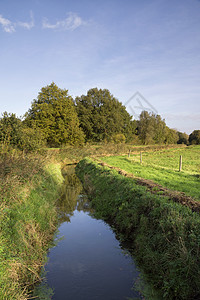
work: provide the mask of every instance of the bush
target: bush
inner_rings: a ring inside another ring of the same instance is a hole
[[[117,134],[113,135],[112,139],[115,144],[125,143],[126,139],[126,138],[124,134]]]
[[[41,147],[45,145],[45,139],[43,134],[39,128],[33,129],[34,128],[30,128],[26,127],[28,128],[22,128],[20,131],[20,136],[18,144],[18,148],[21,150],[33,151],[36,150],[40,149]]]
[[[4,112],[1,119],[0,120],[0,151],[5,153],[10,151],[14,148],[17,148],[21,150],[31,151],[36,150],[43,146],[45,143],[44,135],[43,134],[39,128],[33,128],[25,127],[24,123],[20,120],[22,119],[17,118],[15,114],[11,114],[6,112]]]

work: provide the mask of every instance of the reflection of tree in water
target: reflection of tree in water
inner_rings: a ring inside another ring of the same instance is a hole
[[[86,196],[82,194],[81,195],[82,189],[82,185],[75,173],[75,168],[73,167],[65,167],[64,171],[65,181],[63,187],[62,195],[58,201],[57,206],[58,204],[58,211],[60,223],[65,222],[70,222],[70,217],[72,217],[74,212],[77,208],[78,211],[84,210],[82,211],[88,211],[88,204],[86,203],[88,200]]]
[[[81,194],[80,196],[79,194],[77,201],[77,205],[76,209],[79,211],[88,212],[92,213],[93,210],[92,209],[89,204],[87,195],[83,194]]]
[[[82,189],[82,187],[81,183],[75,173],[75,172],[74,168],[70,167],[66,168],[65,169],[65,181],[63,186],[62,195],[59,200],[58,203],[58,208],[59,218],[61,223],[66,221],[68,222],[70,221],[70,217],[73,216],[73,213],[76,208],[77,202],[77,198],[80,193]]]
[[[91,211],[89,207],[88,200],[87,196],[82,193],[82,185],[75,173],[75,168],[70,166],[71,167],[65,167],[63,171],[63,176],[65,177],[65,181],[63,185],[62,195],[57,202],[57,207],[59,218],[60,224],[64,222],[70,222],[70,219],[73,215],[75,210],[87,212]],[[37,299],[41,299],[48,300],[52,299],[53,291],[46,283],[44,279],[41,283],[36,286],[32,295]],[[42,277],[46,278],[44,273]]]
[[[48,285],[45,281],[44,279],[42,282],[35,286],[35,287],[30,299],[38,299],[47,300],[51,300],[54,294],[54,292],[52,288],[48,286]]]

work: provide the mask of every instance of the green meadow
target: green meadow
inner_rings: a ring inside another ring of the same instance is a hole
[[[118,167],[132,174],[137,177],[140,177],[151,180],[163,186],[172,190],[176,190],[184,193],[189,196],[191,196],[196,200],[200,201],[200,146],[189,146],[189,147],[170,149],[160,150],[156,151],[142,152],[142,164],[140,158],[140,153],[132,154],[131,153],[129,158],[128,155],[119,156],[101,157],[101,160],[106,163],[113,166]],[[182,154],[182,169],[183,170],[179,171],[179,161]]]

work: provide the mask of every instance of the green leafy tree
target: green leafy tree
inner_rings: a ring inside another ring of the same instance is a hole
[[[9,146],[17,146],[19,142],[20,136],[20,129],[22,125],[22,123],[20,119],[14,114],[12,113],[5,112],[1,115],[3,116],[0,118],[0,143]]]
[[[165,141],[166,144],[176,144],[178,142],[179,138],[177,131],[174,129],[172,129],[166,126],[166,130]]]
[[[126,142],[136,144],[139,142],[136,142],[138,138],[137,131],[137,127],[138,125],[136,120],[131,120],[126,126],[124,132],[124,134],[126,138]]]
[[[166,124],[164,120],[163,121],[160,115],[154,115],[154,139],[153,137],[155,144],[163,144],[165,142],[166,128]]]
[[[155,136],[155,120],[156,116],[153,114],[151,114],[146,111],[142,111],[141,115],[140,113],[140,118],[138,124],[138,131],[139,137],[143,145],[144,144],[154,144],[155,142],[154,138]]]
[[[18,147],[20,150],[33,151],[39,149],[45,145],[46,141],[44,136],[42,132],[39,128],[35,128],[23,127],[20,130],[20,138],[18,142]]]
[[[1,119],[0,120],[0,142],[4,149],[8,151],[14,147],[14,148],[18,148],[21,150],[31,151],[39,149],[40,147],[44,145],[45,141],[43,136],[40,130],[36,128],[29,128],[25,127],[25,125],[15,114],[11,113],[4,112]]]
[[[185,133],[180,132],[178,131],[177,133],[179,138],[177,143],[180,144],[184,144],[188,145],[189,141],[189,136]]]
[[[132,130],[130,122],[131,122],[131,117],[126,110],[125,106],[124,106],[111,94],[109,90],[105,89],[101,89],[93,88],[88,91],[87,94],[76,98],[75,102],[78,115],[80,121],[80,125],[84,132],[86,137],[87,141],[93,141],[97,142],[106,140],[111,141],[113,135],[118,134],[124,134],[126,138],[130,132],[128,131]]]
[[[189,140],[190,144],[194,144],[199,145],[200,143],[200,130],[194,130],[189,136]]]
[[[68,95],[68,90],[58,88],[55,83],[51,83],[51,84],[47,86],[42,88],[37,98],[32,103],[31,109],[27,113],[25,122],[28,126],[32,128],[36,127],[41,129],[47,141],[50,146],[59,146],[63,144],[82,144],[84,141],[84,135],[82,131],[79,126],[79,122],[74,103],[72,97]]]
[[[168,144],[173,143],[171,144],[177,143],[178,139],[178,135],[176,131],[167,127],[165,122],[166,121],[162,119],[160,115],[155,115],[157,114],[146,112],[148,111],[144,111],[140,114],[140,118],[138,122],[138,132],[139,138],[143,144],[161,144],[166,143]]]

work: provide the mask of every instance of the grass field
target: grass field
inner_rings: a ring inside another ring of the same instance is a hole
[[[109,164],[120,168],[130,173],[133,173],[136,177],[140,177],[152,180],[157,183],[163,186],[172,190],[176,190],[184,193],[189,196],[191,196],[196,200],[200,201],[200,146],[188,146],[190,147],[163,150],[150,152],[142,152],[142,165],[140,162],[140,154],[136,154],[129,156],[118,156],[102,157],[101,160]],[[182,170],[183,171],[179,172],[179,163],[180,155],[182,155],[183,162],[182,165]]]

